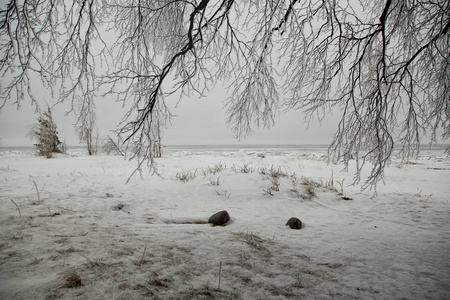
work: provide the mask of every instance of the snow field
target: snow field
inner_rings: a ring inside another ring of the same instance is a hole
[[[79,152],[47,159],[24,153],[1,153],[0,161],[0,299],[323,299],[450,299],[450,208],[448,203],[450,166],[448,158],[437,152],[426,153],[413,163],[401,165],[396,160],[386,172],[386,185],[378,185],[376,198],[371,191],[360,191],[359,186],[349,186],[354,175],[340,172],[343,166],[326,164],[323,154],[282,151],[252,152],[195,152],[179,151],[157,160],[160,176],[133,177],[125,184],[135,165],[115,156],[87,156]],[[227,209],[232,219],[227,227],[213,227],[205,223],[211,214]],[[305,226],[300,230],[292,230],[284,224],[292,216],[300,218]]]

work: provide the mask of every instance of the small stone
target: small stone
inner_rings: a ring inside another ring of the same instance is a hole
[[[215,226],[224,226],[230,219],[230,217],[227,211],[223,210],[225,211],[221,211],[214,214],[210,217],[208,223],[212,223],[214,227]]]
[[[291,229],[295,229],[298,230],[302,228],[302,223],[299,219],[295,217],[291,217],[287,222],[286,225],[290,227]]]

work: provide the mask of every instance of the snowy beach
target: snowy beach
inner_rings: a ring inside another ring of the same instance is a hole
[[[290,146],[283,148],[203,149],[199,147],[169,148],[162,158],[156,159],[159,175],[143,174],[127,180],[136,167],[136,163],[125,161],[122,157],[105,155],[89,156],[83,151],[72,151],[48,160],[26,151],[2,151],[0,157],[0,299],[342,299],[450,299],[450,159],[442,149],[422,151],[419,158],[404,165],[395,157],[385,172],[385,183],[377,185],[377,195],[353,185],[354,170],[351,165],[348,173],[342,171],[343,165],[327,164],[326,148],[314,147],[298,149]],[[212,226],[206,222],[211,215],[226,209],[232,218],[226,226]],[[293,230],[284,224],[291,217],[298,217],[303,223],[302,230]],[[368,165],[362,179],[371,172]]]

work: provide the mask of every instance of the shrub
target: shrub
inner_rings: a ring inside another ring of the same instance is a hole
[[[48,110],[43,112],[38,119],[38,124],[35,124],[31,129],[29,133],[32,139],[36,139],[37,143],[33,145],[36,146],[39,152],[39,154],[48,158],[52,157],[52,153],[61,153],[60,145],[62,144],[58,136],[57,127],[53,120],[51,110],[48,106]]]

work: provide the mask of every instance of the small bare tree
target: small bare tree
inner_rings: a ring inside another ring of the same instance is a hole
[[[329,158],[347,164],[354,159],[357,163],[355,182],[359,182],[361,169],[367,162],[373,165],[372,172],[365,182],[365,186],[371,186],[383,178],[383,170],[388,163],[396,143],[401,144],[401,153],[406,160],[417,155],[424,134],[428,132],[435,144],[438,130],[443,130],[442,139],[448,139],[450,131],[450,2],[446,0],[425,1],[419,0],[386,0],[382,1],[318,0],[302,1],[294,0],[248,1],[226,0],[82,0],[74,1],[52,0],[30,1],[11,0],[0,12],[0,67],[4,83],[0,94],[1,106],[10,98],[15,98],[19,106],[26,94],[36,106],[39,102],[33,97],[30,82],[37,77],[64,101],[72,100],[78,92],[88,108],[99,93],[115,95],[128,109],[118,131],[140,168],[144,162],[151,166],[160,144],[158,129],[164,128],[171,117],[165,103],[166,97],[177,91],[183,94],[204,94],[219,81],[229,83],[230,95],[227,101],[228,124],[238,138],[251,134],[253,125],[270,127],[281,110],[300,109],[305,113],[307,123],[316,118],[321,119],[332,109],[340,111],[341,119],[329,149]]]
[[[97,154],[98,150],[99,138],[99,133],[98,129],[96,125],[96,119],[95,106],[93,101],[83,101],[80,97],[76,97],[76,104],[75,113],[79,116],[76,125],[76,129],[78,133],[80,141],[85,143],[87,150],[89,155],[93,155]]]
[[[84,129],[84,133],[81,138],[85,143],[89,155],[95,155],[98,153],[99,135],[98,129],[94,125],[91,127],[87,127]]]

